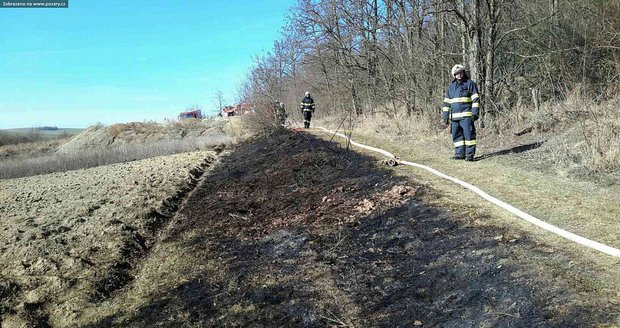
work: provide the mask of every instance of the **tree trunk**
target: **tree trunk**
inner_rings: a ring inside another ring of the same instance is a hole
[[[486,34],[486,48],[485,63],[484,86],[484,95],[481,102],[480,124],[484,126],[485,120],[485,115],[488,105],[496,101],[495,78],[494,74],[495,64],[495,51],[497,44],[497,37],[499,20],[501,12],[501,7],[502,3],[495,0],[487,0],[488,30]]]
[[[470,15],[469,24],[469,30],[467,34],[468,38],[468,62],[471,79],[478,83],[482,81],[481,71],[479,66],[482,61],[480,59],[480,46],[481,42],[480,31],[480,22],[479,15],[480,9],[479,0],[472,0],[469,4],[469,11]]]

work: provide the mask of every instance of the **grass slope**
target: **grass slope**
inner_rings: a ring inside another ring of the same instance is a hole
[[[137,278],[107,302],[85,309],[79,324],[87,327],[164,326],[199,327],[209,326],[280,327],[374,326],[509,327],[613,327],[620,313],[614,308],[618,301],[616,290],[596,261],[603,260],[596,253],[589,258],[577,249],[563,249],[561,242],[547,236],[537,236],[526,226],[515,222],[507,224],[501,214],[464,198],[455,199],[450,188],[403,168],[380,166],[376,158],[347,151],[322,139],[302,133],[283,133],[244,144],[221,161],[190,196],[150,254],[132,274]]]

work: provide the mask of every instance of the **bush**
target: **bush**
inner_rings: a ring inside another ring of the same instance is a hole
[[[0,146],[17,144],[31,142],[30,136],[26,135],[9,133],[0,131]]]
[[[251,114],[247,114],[243,116],[243,120],[244,126],[250,133],[260,135],[268,135],[273,133],[284,128],[278,122],[276,118],[276,112],[271,103],[266,103],[262,104],[257,104],[255,108],[255,112]]]
[[[44,131],[44,129],[38,128],[33,128],[26,132],[12,132],[0,131],[0,146],[21,144],[41,141],[46,139],[44,134],[40,131]]]

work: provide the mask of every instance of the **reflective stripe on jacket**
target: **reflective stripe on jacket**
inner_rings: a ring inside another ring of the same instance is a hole
[[[443,120],[451,119],[452,120],[459,120],[466,117],[478,116],[480,109],[480,99],[476,85],[470,78],[463,78],[462,82],[454,79],[450,85],[443,101],[442,112],[442,116]]]
[[[310,97],[304,97],[304,98],[301,103],[301,110],[303,111],[307,111],[314,112],[315,107],[314,100]]]

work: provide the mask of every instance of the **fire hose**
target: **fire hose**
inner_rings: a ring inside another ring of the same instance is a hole
[[[528,222],[562,237],[587,247],[604,253],[616,257],[620,258],[620,249],[615,248],[580,236],[555,226],[539,219],[513,206],[490,195],[474,185],[445,174],[428,166],[412,162],[402,160],[390,153],[382,149],[377,148],[358,143],[354,141],[346,135],[328,130],[322,127],[317,127],[325,132],[347,139],[353,145],[361,148],[380,153],[388,158],[385,163],[391,166],[402,165],[407,165],[423,169],[436,175],[444,179],[451,181],[472,191],[488,201],[506,210],[512,214]]]

